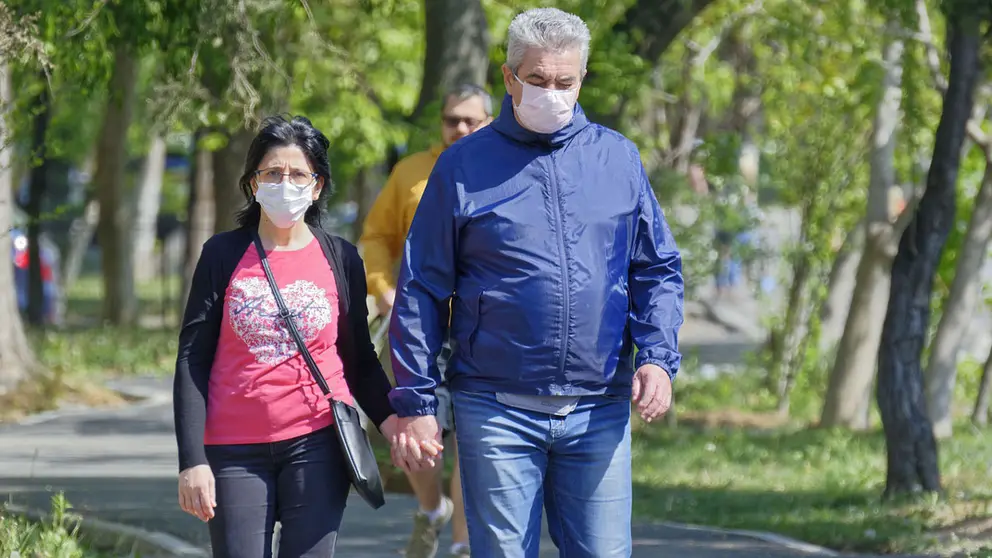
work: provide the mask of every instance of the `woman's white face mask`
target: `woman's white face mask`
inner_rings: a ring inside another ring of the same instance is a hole
[[[267,217],[278,228],[291,228],[301,219],[312,204],[315,184],[311,184],[307,186],[298,186],[285,179],[282,183],[272,184],[258,182],[255,197]]]
[[[515,79],[522,85],[521,103],[514,105],[515,112],[522,125],[534,132],[547,134],[559,131],[571,122],[577,100],[578,89],[556,90],[545,89],[525,82],[514,74]]]

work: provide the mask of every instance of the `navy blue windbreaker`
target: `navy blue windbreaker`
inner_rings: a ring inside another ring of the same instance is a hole
[[[683,283],[680,254],[643,168],[637,147],[620,133],[590,122],[577,104],[572,122],[558,133],[538,134],[525,129],[514,119],[510,96],[504,98],[500,116],[489,126],[462,139],[443,152],[432,171],[406,241],[389,332],[396,386],[389,396],[400,417],[437,413],[434,390],[441,380],[436,361],[450,323],[452,354],[447,375],[452,389],[542,395],[609,394],[630,397],[634,369],[646,363],[658,364],[674,379],[681,361],[677,338],[683,319]]]

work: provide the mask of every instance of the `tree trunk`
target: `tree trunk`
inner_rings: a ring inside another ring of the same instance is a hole
[[[991,349],[986,360],[974,409],[971,418],[973,423],[980,426],[985,426],[988,422],[989,409],[992,398],[992,351]]]
[[[44,322],[44,287],[42,274],[41,239],[43,229],[42,218],[43,201],[48,187],[48,176],[47,134],[51,117],[51,101],[45,74],[41,73],[40,77],[43,85],[35,101],[35,108],[37,112],[34,117],[29,195],[26,211],[28,219],[27,229],[29,270],[27,320],[32,326],[41,326]]]
[[[821,333],[819,346],[821,351],[833,351],[842,334],[851,305],[857,272],[864,249],[866,227],[863,219],[847,234],[833,262],[829,276],[825,301],[820,313]]]
[[[889,496],[908,492],[941,490],[937,446],[926,410],[921,365],[921,355],[928,332],[933,281],[947,238],[955,221],[956,187],[962,145],[974,102],[974,91],[981,72],[980,53],[982,42],[979,19],[972,14],[957,11],[949,14],[949,38],[950,72],[940,121],[935,134],[933,154],[925,192],[909,226],[902,235],[897,254],[893,262],[891,291],[879,355],[879,376],[876,395],[886,438],[888,467],[885,494]]]
[[[185,255],[183,269],[182,291],[178,300],[180,307],[178,311],[181,317],[189,295],[191,280],[204,243],[210,238],[214,231],[214,182],[211,152],[200,145],[203,132],[198,130],[194,136],[193,159],[190,169],[190,184],[188,202],[188,222]]]
[[[75,219],[70,228],[70,239],[68,252],[63,264],[62,283],[61,287],[64,293],[68,291],[80,274],[86,253],[90,246],[99,221],[99,203],[91,194],[84,207],[82,215]]]
[[[418,119],[428,106],[440,100],[440,96],[448,89],[462,83],[469,83],[485,87],[488,81],[489,49],[490,40],[486,15],[481,0],[425,0],[426,48],[424,62],[424,72],[420,96],[410,120]]]
[[[883,92],[875,115],[866,225],[866,245],[858,267],[856,284],[841,340],[838,346],[819,424],[826,427],[868,428],[871,393],[889,289],[889,271],[895,252],[898,233],[890,219],[888,196],[889,189],[895,182],[894,156],[900,112],[903,42],[893,39],[885,49],[884,62]]]
[[[5,287],[0,289],[0,315],[5,316],[0,322],[0,393],[4,393],[29,377],[36,364],[24,332],[17,301],[16,290],[10,286],[14,285],[13,267],[8,261],[12,250],[10,234],[0,234],[0,253],[8,259],[6,265],[0,265],[0,284]],[[8,127],[7,115],[13,101],[10,71],[4,58],[0,57],[0,231],[9,231],[13,224],[14,197],[13,192],[13,173],[11,167],[13,156],[12,135]]]
[[[795,266],[789,293],[785,319],[778,337],[780,341],[777,345],[778,354],[774,355],[772,361],[772,370],[777,382],[776,393],[779,401],[778,408],[788,410],[789,391],[794,383],[795,377],[795,370],[793,366],[796,362],[796,354],[799,349],[806,330],[804,318],[807,314],[808,305],[807,300],[808,284],[812,277],[812,266],[807,255],[803,253],[798,256],[800,260]]]
[[[228,136],[227,144],[212,154],[214,211],[213,224],[214,232],[222,232],[234,229],[236,225],[234,218],[235,213],[245,205],[245,199],[239,187],[239,180],[243,173],[246,156],[254,135],[251,131],[245,128],[241,128]]]
[[[158,133],[153,133],[138,185],[138,190],[135,196],[134,221],[134,276],[137,281],[147,281],[153,277],[157,264],[154,254],[157,225],[167,153],[167,146],[164,137]]]
[[[135,294],[132,259],[133,255],[133,236],[129,230],[130,220],[127,215],[129,206],[125,177],[127,131],[131,123],[135,101],[137,70],[134,55],[125,45],[116,48],[113,71],[111,77],[107,107],[100,133],[96,172],[94,177],[100,208],[100,214],[97,233],[101,248],[104,295],[104,319],[115,325],[125,325],[133,323],[136,319],[137,303]]]
[[[957,261],[955,274],[932,345],[925,378],[928,414],[933,424],[934,434],[938,439],[950,437],[953,430],[952,399],[960,350],[975,308],[979,306],[982,287],[981,273],[992,235],[992,158],[987,164],[980,189],[974,201],[974,207]]]

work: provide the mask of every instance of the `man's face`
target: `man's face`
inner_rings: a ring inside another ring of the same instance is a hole
[[[515,75],[522,81],[543,89],[558,90],[580,89],[584,73],[581,62],[581,53],[579,49],[573,49],[560,52],[532,48],[527,50]],[[509,66],[505,64],[502,67],[504,78],[504,83],[513,100],[514,105],[520,105],[523,86],[518,82]]]
[[[449,146],[458,140],[488,125],[492,119],[486,112],[482,98],[478,96],[472,96],[463,100],[459,100],[453,97],[446,102],[442,110],[442,139],[445,146]]]

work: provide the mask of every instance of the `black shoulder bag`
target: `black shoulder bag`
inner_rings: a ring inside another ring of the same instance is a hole
[[[292,314],[286,306],[270,268],[260,237],[254,232],[253,239],[263,268],[279,310],[279,315],[285,323],[309,369],[314,380],[330,403],[334,421],[333,426],[345,457],[346,466],[350,480],[357,493],[374,509],[382,507],[386,502],[379,468],[367,434],[361,424],[360,416],[357,409],[334,398],[327,383],[308,350],[295,324]]]

